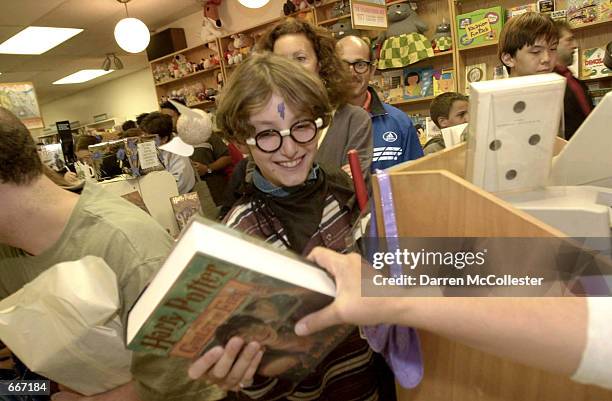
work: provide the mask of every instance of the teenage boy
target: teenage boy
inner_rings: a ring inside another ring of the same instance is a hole
[[[558,20],[555,24],[559,32],[559,44],[557,50],[557,62],[554,71],[560,75],[564,76],[567,80],[564,98],[564,127],[565,139],[569,140],[589,114],[593,108],[593,102],[585,84],[575,77],[568,68],[574,61],[574,50],[578,47],[576,39],[569,24],[565,21]]]
[[[349,90],[350,96],[349,103],[362,107],[370,114],[372,122],[373,144],[373,157],[371,167],[372,173],[377,169],[384,169],[403,162],[423,157],[423,151],[419,142],[415,127],[410,119],[404,112],[388,104],[381,102],[375,90],[367,85],[375,70],[375,63],[372,62],[370,49],[366,42],[355,36],[347,36],[337,42],[336,49],[340,57],[347,65],[352,76],[352,84]]]
[[[455,92],[447,92],[439,95],[433,100],[430,106],[430,116],[432,120],[439,129],[447,128],[469,122],[469,116],[468,107],[469,109],[468,97],[462,94]],[[435,136],[428,141],[424,147],[425,154],[433,153],[446,148],[443,138],[439,136]]]
[[[515,77],[546,73],[551,73],[556,64],[557,59],[558,33],[556,26],[550,17],[533,11],[511,18],[504,26],[500,35],[498,53],[498,57],[506,67],[511,77]]]

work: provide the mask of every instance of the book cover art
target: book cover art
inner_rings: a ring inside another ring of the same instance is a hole
[[[521,5],[514,7],[510,7],[506,9],[506,20],[508,20],[516,16],[529,12],[537,12],[537,7],[535,3],[531,3],[527,4]]]
[[[611,21],[612,19],[612,0],[599,0],[599,16],[598,16],[600,21]]]
[[[404,90],[404,99],[413,99],[431,96],[434,94],[433,87],[433,81],[434,69],[431,67],[425,67],[421,68],[404,68],[403,76]]]
[[[311,291],[201,253],[196,253],[185,268],[181,275],[157,306],[153,313],[128,345],[129,349],[165,356],[177,356],[191,359],[196,358],[215,345],[224,344],[233,336],[241,336],[246,342],[257,341],[266,349],[257,373],[264,376],[281,377],[298,383],[333,349],[353,330],[352,326],[336,326],[311,336],[301,337],[295,335],[293,328],[296,322],[305,315],[321,308],[331,302],[331,297]]]
[[[197,192],[188,193],[171,197],[170,200],[179,229],[182,230],[188,223],[192,216],[197,215],[202,215],[201,203]]]
[[[384,97],[383,101],[388,102],[403,100],[403,81],[402,70],[394,70],[392,71],[386,71],[382,73],[383,79],[383,91]]]
[[[567,0],[567,10],[566,15],[567,21],[572,27],[576,27],[596,22],[600,19],[600,6],[598,0]]]
[[[581,56],[581,78],[586,79],[610,76],[612,74],[612,70],[606,67],[603,62],[605,54],[604,48],[595,47],[597,48],[583,49]]]
[[[460,49],[489,44],[493,44],[497,42],[505,21],[506,12],[503,7],[499,6],[481,9],[462,14],[456,16],[457,32]]]
[[[480,64],[469,65],[465,67],[465,82],[466,86],[465,89],[466,93],[469,93],[470,84],[474,82],[478,82],[487,80],[487,67],[485,63],[478,63]]]
[[[437,96],[442,93],[454,91],[454,69],[443,69],[441,70],[434,71],[433,78],[433,96]]]

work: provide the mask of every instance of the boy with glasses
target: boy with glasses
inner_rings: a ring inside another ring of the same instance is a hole
[[[371,60],[371,52],[366,42],[355,36],[347,36],[338,41],[336,49],[340,57],[344,61],[352,76],[352,84],[349,90],[350,95],[349,103],[362,107],[370,114],[372,121],[373,147],[373,156],[371,168],[372,173],[377,169],[384,169],[406,161],[416,159],[423,156],[423,151],[419,142],[415,127],[409,117],[400,110],[381,101],[373,88],[369,87],[369,81],[375,71],[375,67]]]

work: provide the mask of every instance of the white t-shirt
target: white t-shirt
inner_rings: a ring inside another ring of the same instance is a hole
[[[571,379],[586,384],[594,384],[608,389],[612,389],[612,298],[608,297],[587,297],[588,316],[587,343],[579,366]]]

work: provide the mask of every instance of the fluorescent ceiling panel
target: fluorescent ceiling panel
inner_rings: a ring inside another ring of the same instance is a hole
[[[57,85],[64,84],[73,84],[85,82],[89,81],[103,75],[113,72],[115,70],[110,70],[106,71],[101,69],[84,69],[86,70],[81,70],[65,77],[52,83]]]
[[[0,54],[13,54],[36,55],[42,54],[51,49],[64,42],[83,31],[83,29],[67,28],[43,27],[30,26],[18,33],[1,44],[0,45]]]

